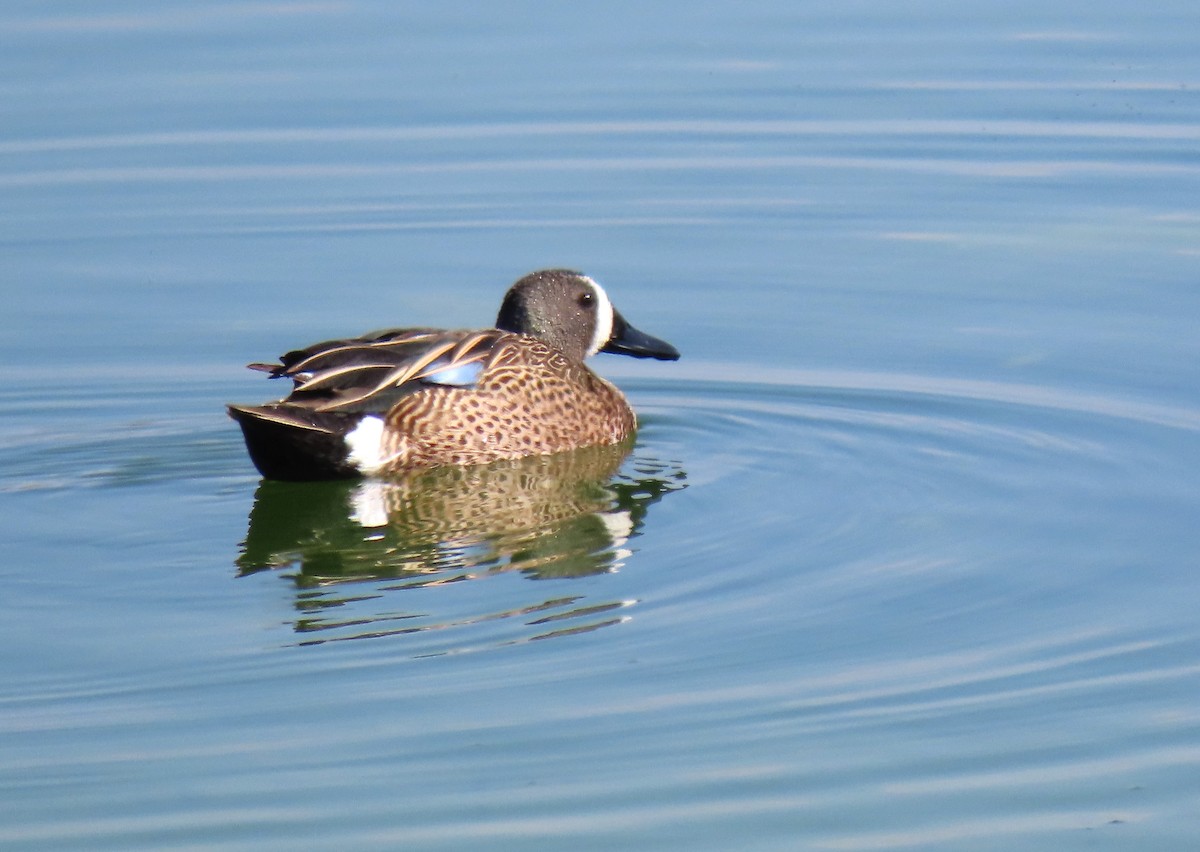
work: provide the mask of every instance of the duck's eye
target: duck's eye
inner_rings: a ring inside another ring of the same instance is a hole
[[[584,308],[591,308],[594,303],[594,297],[591,292],[585,291],[578,296],[577,303]]]

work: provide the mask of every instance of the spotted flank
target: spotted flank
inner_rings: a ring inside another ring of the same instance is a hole
[[[601,351],[674,361],[680,355],[670,344],[634,329],[617,311],[596,281],[569,270],[544,270],[519,279],[505,295],[494,329],[451,331],[426,328],[393,329],[353,338],[326,341],[284,354],[276,364],[254,363],[249,367],[292,382],[291,393],[283,400],[262,405],[229,405],[229,413],[241,425],[252,460],[265,478],[305,480],[388,474],[443,465],[467,465],[622,442],[637,429],[633,411],[619,390],[586,367],[584,359]]]

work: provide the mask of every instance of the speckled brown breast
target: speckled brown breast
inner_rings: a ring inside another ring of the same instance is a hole
[[[620,391],[582,364],[569,359],[536,338],[506,333],[497,343],[476,385],[468,388],[432,386],[406,396],[387,413],[383,452],[392,459],[384,470],[392,472],[419,467],[478,464],[496,460],[560,452],[581,447],[620,443],[636,431],[635,415]]]

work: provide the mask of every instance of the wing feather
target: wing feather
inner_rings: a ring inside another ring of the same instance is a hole
[[[468,386],[493,362],[497,345],[508,333],[493,329],[480,331],[441,331],[420,328],[386,330],[357,338],[326,341],[286,353],[277,364],[251,364],[250,368],[269,372],[271,378],[290,378],[293,382],[293,390],[284,403],[322,412],[383,412],[403,396],[430,385]]]

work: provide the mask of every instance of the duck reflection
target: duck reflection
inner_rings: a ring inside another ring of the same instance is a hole
[[[616,570],[629,555],[626,544],[640,530],[649,508],[666,494],[686,487],[686,476],[677,465],[631,455],[627,444],[464,467],[443,467],[385,480],[297,483],[263,480],[258,488],[238,566],[242,575],[285,567],[297,591],[297,632],[338,630],[337,639],[445,628],[453,621],[473,623],[519,614],[539,613],[529,624],[546,624],[613,611],[625,602],[582,604],[579,593],[526,601],[503,611],[454,616],[403,611],[394,595],[402,589],[434,587],[513,571],[537,580],[588,576]],[[345,585],[354,583],[361,593],[348,595]],[[595,627],[621,620],[610,615]],[[339,607],[339,618],[332,619],[331,607]],[[578,632],[579,626],[565,627],[561,632]]]

